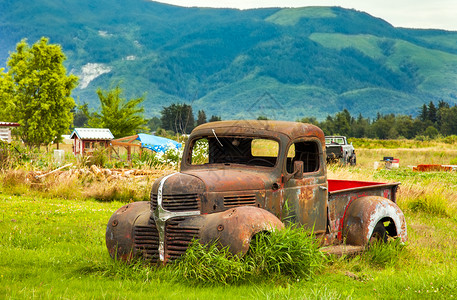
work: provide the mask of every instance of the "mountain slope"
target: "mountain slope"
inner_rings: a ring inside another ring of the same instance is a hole
[[[457,103],[457,33],[434,30],[418,30],[395,28],[385,21],[361,12],[334,7],[312,7],[292,9],[263,9],[247,10],[196,8],[184,8],[142,0],[58,1],[44,0],[37,2],[30,0],[19,1],[3,0],[0,6],[0,32],[0,66],[6,62],[8,54],[23,37],[33,43],[42,36],[50,36],[51,42],[61,44],[68,58],[66,67],[80,78],[80,84],[73,94],[80,103],[87,102],[94,108],[97,104],[96,88],[108,89],[119,83],[129,98],[146,94],[145,108],[148,116],[159,115],[162,107],[175,102],[192,103],[194,110],[204,109],[208,115],[221,115],[223,119],[236,118],[254,118],[261,114],[272,118],[292,120],[307,116],[324,117],[346,108],[354,115],[359,113],[373,117],[379,112],[415,114],[421,104],[442,99],[451,103]]]

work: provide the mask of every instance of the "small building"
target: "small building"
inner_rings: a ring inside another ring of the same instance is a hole
[[[70,134],[70,139],[74,139],[73,149],[74,155],[90,155],[98,147],[108,148],[110,145],[110,141],[114,139],[114,137],[109,129],[103,128],[75,128],[71,135]]]
[[[11,132],[11,128],[15,127],[19,127],[20,125],[19,123],[9,122],[0,122],[0,140],[7,141],[5,142],[10,143],[12,140]]]

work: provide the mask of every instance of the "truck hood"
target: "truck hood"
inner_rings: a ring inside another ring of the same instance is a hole
[[[269,180],[268,176],[259,173],[244,171],[223,169],[217,170],[211,169],[213,170],[196,170],[188,171],[180,174],[193,176],[198,178],[205,184],[207,192],[221,192],[236,191],[259,190],[265,190],[266,184]]]

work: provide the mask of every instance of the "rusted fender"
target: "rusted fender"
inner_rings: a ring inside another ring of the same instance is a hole
[[[407,240],[407,230],[406,223],[403,212],[401,210],[395,203],[388,199],[377,196],[367,196],[356,199],[349,204],[345,211],[343,225],[343,236],[346,240],[346,244],[351,245],[357,245],[362,246],[367,245],[372,235],[374,229],[378,222],[385,222],[390,221],[387,231],[389,232],[389,236],[395,236],[400,238],[403,243]]]
[[[134,226],[143,225],[147,225],[150,214],[150,202],[146,201],[142,201],[140,202],[133,202],[118,209],[110,218],[107,225],[105,237],[108,250],[111,257],[129,262],[134,256],[134,237],[133,230]]]
[[[203,243],[208,243],[217,239],[222,246],[229,246],[230,251],[235,254],[244,254],[248,251],[251,239],[254,235],[260,232],[270,232],[283,229],[284,225],[276,216],[264,209],[250,206],[243,206],[230,209],[220,213],[205,215],[201,230],[200,241]]]

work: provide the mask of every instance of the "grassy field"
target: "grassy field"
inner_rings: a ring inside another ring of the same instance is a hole
[[[112,213],[124,203],[116,201],[104,202],[99,201],[45,196],[44,192],[35,195],[29,192],[14,195],[2,185],[0,192],[0,278],[0,298],[13,299],[31,298],[100,299],[136,299],[143,298],[166,299],[377,299],[451,299],[457,297],[457,173],[435,172],[421,173],[413,172],[409,166],[421,163],[447,163],[457,155],[450,145],[447,149],[433,144],[425,150],[405,147],[394,149],[358,149],[358,166],[343,168],[335,166],[329,166],[329,178],[403,182],[399,191],[398,203],[407,218],[409,242],[403,247],[385,247],[350,258],[332,258],[323,264],[321,272],[309,280],[269,280],[260,278],[233,285],[220,285],[202,286],[180,280],[170,267],[157,269],[139,265],[129,266],[114,262],[108,255],[104,242],[105,224]],[[400,159],[401,168],[397,170],[373,170],[373,162],[380,160],[384,156],[393,156]]]

